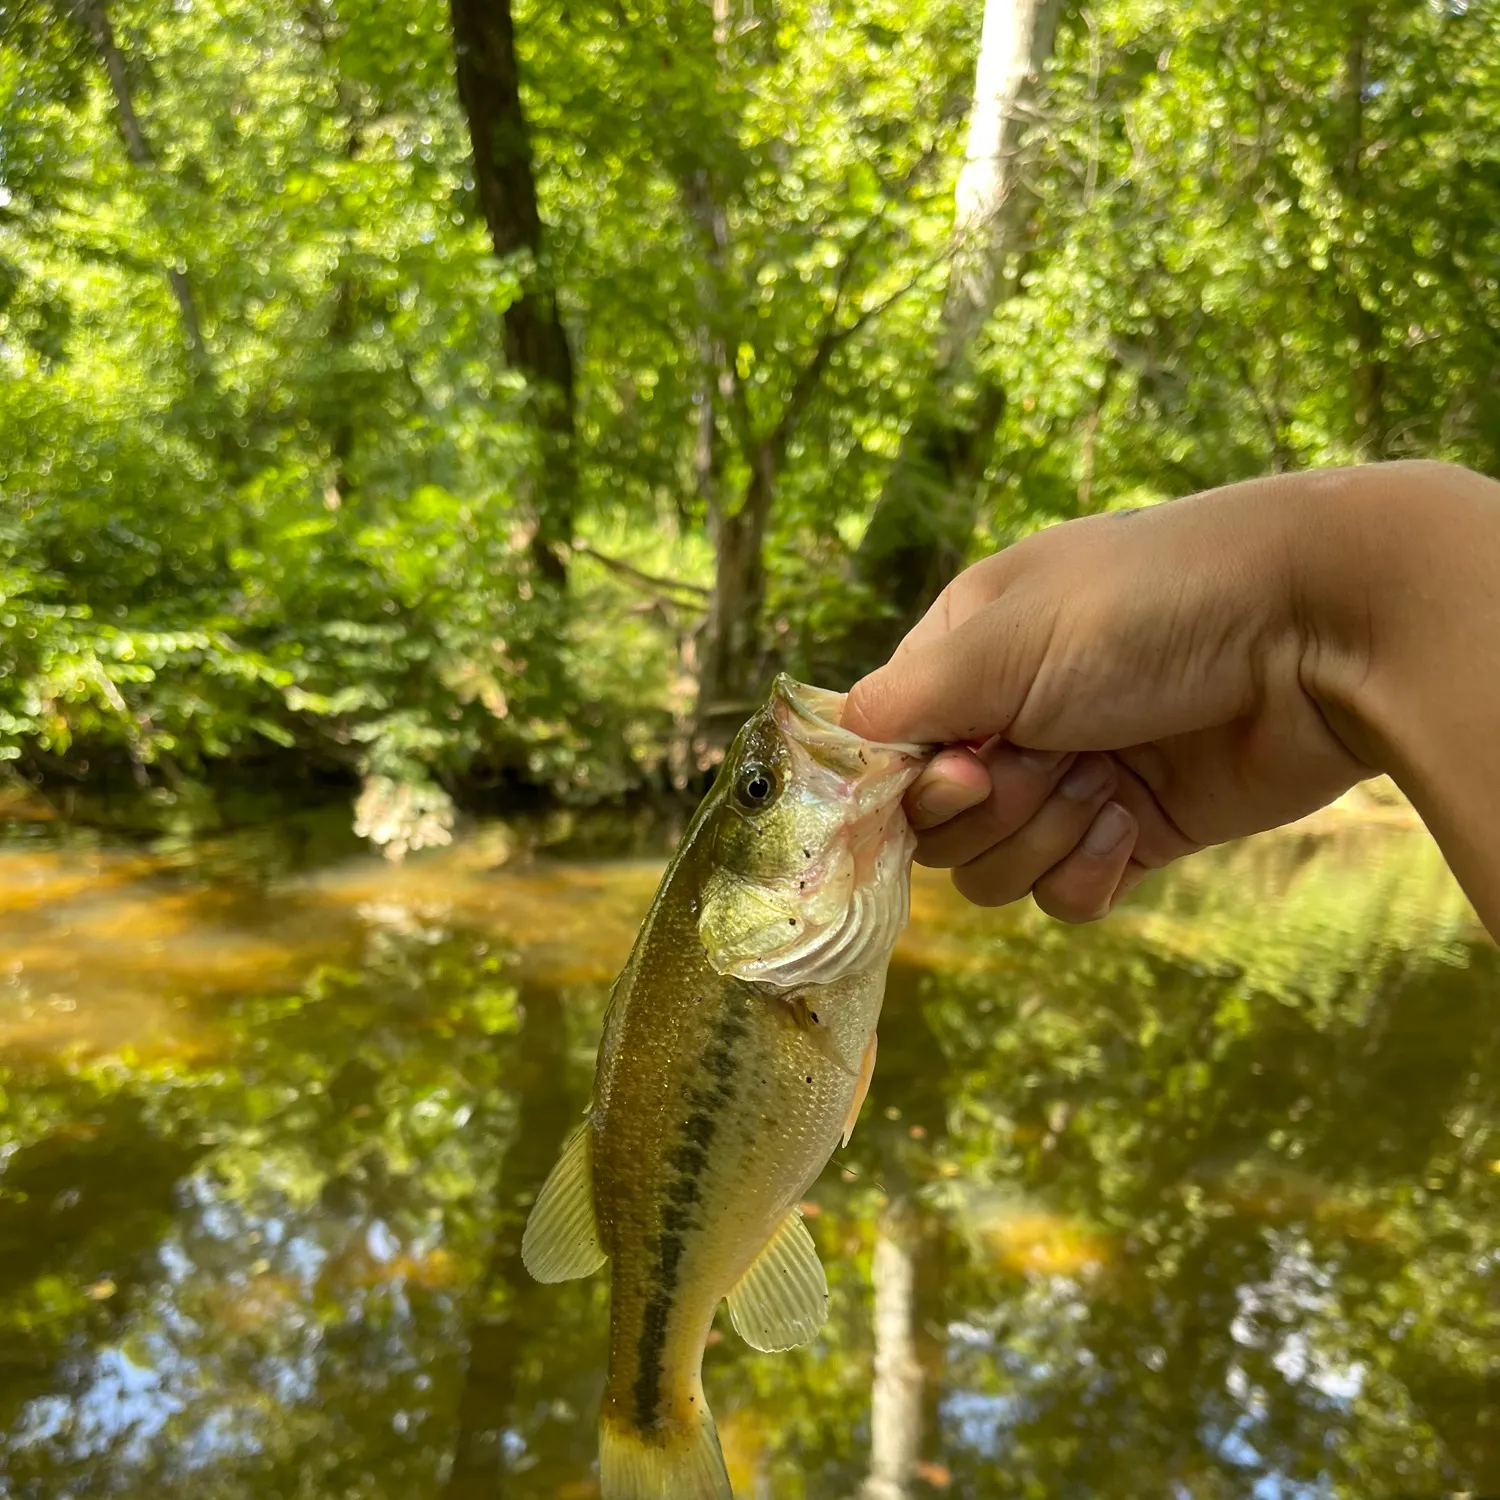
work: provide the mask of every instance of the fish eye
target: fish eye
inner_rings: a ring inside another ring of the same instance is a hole
[[[752,762],[742,769],[736,783],[735,791],[737,800],[744,809],[751,811],[758,811],[772,804],[780,792],[780,783],[774,771],[763,765]]]

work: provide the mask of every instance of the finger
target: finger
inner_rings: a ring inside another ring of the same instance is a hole
[[[909,821],[914,829],[923,830],[942,824],[985,800],[991,794],[991,775],[983,760],[970,749],[951,747],[940,752],[923,771],[906,795],[906,809]]]
[[[1152,873],[1151,867],[1141,864],[1133,854],[1128,862],[1117,886],[1111,904],[1111,909],[1115,906],[1134,890],[1146,876]]]
[[[1035,815],[1009,837],[953,871],[954,886],[971,901],[980,906],[998,906],[1020,899],[1054,866],[1067,857],[1085,835],[1102,805],[1108,800],[1115,777],[1115,765],[1106,755],[1082,755]]]
[[[1131,752],[1116,754],[1118,770],[1113,798],[1130,812],[1139,826],[1132,859],[1148,869],[1159,868],[1204,847],[1183,834],[1144,779],[1128,764],[1119,763]]]
[[[1085,922],[1101,917],[1109,912],[1128,866],[1137,835],[1137,821],[1123,805],[1113,799],[1102,806],[1075,848],[1036,882],[1032,893],[1038,907],[1049,915],[1067,922]]]
[[[935,868],[950,868],[970,861],[1012,835],[1036,814],[1073,763],[1073,757],[1060,753],[1023,751],[998,741],[982,753],[980,759],[987,763],[989,791],[985,800],[921,836],[916,856],[920,863]]]
[[[995,599],[999,590],[1001,569],[994,558],[987,558],[965,569],[950,581],[918,622],[905,636],[897,649],[898,653],[916,648],[947,634],[960,625],[978,610]]]
[[[1050,632],[1051,610],[1044,604],[1029,604],[1018,599],[998,601],[982,606],[949,631],[911,643],[851,689],[842,718],[843,726],[872,739],[924,743],[951,743],[1003,734],[1020,708],[1042,662]]]

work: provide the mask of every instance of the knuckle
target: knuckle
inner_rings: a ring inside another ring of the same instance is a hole
[[[970,856],[946,844],[924,847],[920,841],[914,859],[916,863],[930,869],[952,869],[967,863]]]
[[[877,673],[860,680],[851,687],[847,696],[843,717],[845,722],[868,723],[873,716],[878,716],[883,692],[881,674]]]
[[[917,862],[930,868],[951,868],[966,864],[986,854],[995,843],[973,821],[973,814],[960,815],[949,822],[919,833],[915,858]]]
[[[1036,809],[1002,805],[999,799],[993,794],[984,803],[974,809],[971,815],[976,825],[982,830],[987,842],[993,844],[1011,838],[1024,828]]]

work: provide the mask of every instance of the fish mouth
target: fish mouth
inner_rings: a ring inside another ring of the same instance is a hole
[[[826,983],[886,961],[908,917],[910,864],[917,840],[905,816],[901,800],[936,748],[924,744],[871,742],[840,725],[848,695],[802,684],[782,673],[774,682],[768,706],[792,759],[791,779],[801,795],[838,809],[837,830],[816,855],[816,877],[804,883],[788,879],[775,909],[781,913],[759,933],[751,951],[709,955],[718,972],[786,987]]]
[[[807,758],[799,769],[814,769],[840,780],[844,794],[855,792],[859,812],[872,803],[891,798],[891,779],[903,779],[902,792],[934,752],[936,745],[870,741],[841,726],[848,694],[799,683],[783,672],[776,677],[770,696],[771,714],[790,746]]]

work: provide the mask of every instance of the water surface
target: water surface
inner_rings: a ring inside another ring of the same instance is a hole
[[[1026,908],[978,913],[935,877],[919,879],[882,1026],[879,1068],[859,1129],[810,1194],[807,1213],[833,1288],[830,1326],[809,1349],[764,1356],[716,1333],[705,1375],[739,1496],[760,1500],[924,1500],[929,1497],[1375,1500],[1500,1491],[1500,963],[1420,830],[1333,823],[1202,856],[1145,886],[1109,924],[1071,930]],[[497,825],[394,869],[313,822],[199,842],[123,843],[48,825],[12,825],[0,847],[0,1497],[232,1500],[582,1500],[596,1495],[594,1423],[603,1377],[606,1292],[601,1280],[541,1288],[518,1264],[524,1210],[586,1098],[604,999],[656,883],[661,855],[590,859],[588,829]]]

